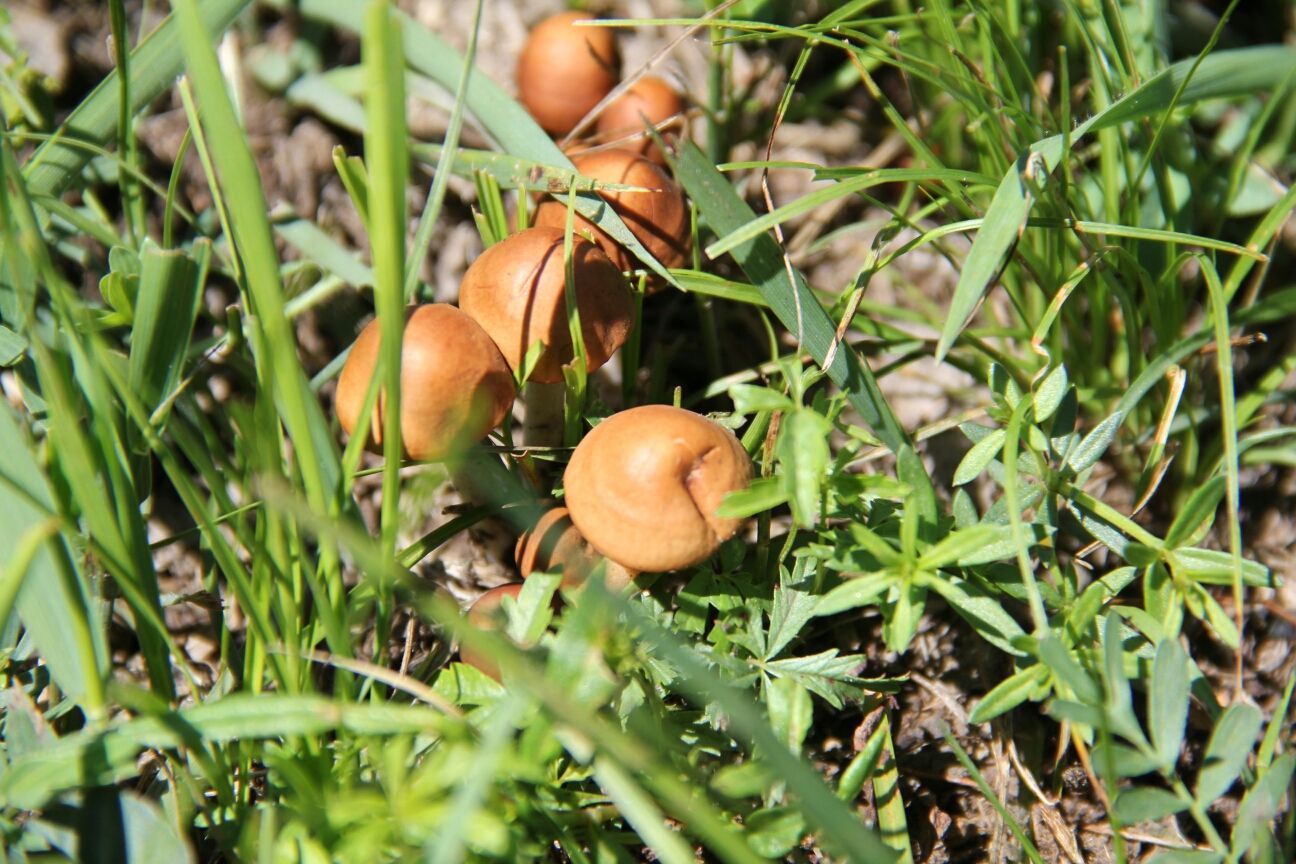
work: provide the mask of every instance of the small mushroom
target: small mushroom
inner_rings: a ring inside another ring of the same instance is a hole
[[[401,356],[401,441],[407,457],[423,460],[438,459],[467,447],[486,436],[510,410],[516,392],[508,366],[488,334],[469,317],[450,305],[428,304],[407,309]],[[363,329],[353,346],[339,378],[334,405],[341,427],[349,435],[354,433],[376,367],[381,337],[376,318]],[[371,417],[370,448],[381,450],[384,395],[381,391]]]
[[[566,503],[575,526],[593,547],[610,559],[635,570],[658,572],[682,569],[703,561],[737,531],[741,520],[719,517],[716,510],[727,493],[745,488],[751,479],[751,460],[733,433],[699,414],[665,405],[646,405],[620,412],[599,423],[576,447],[564,474]]]
[[[615,589],[623,588],[630,583],[636,574],[616,562],[605,559],[587,543],[573,524],[567,508],[555,507],[544,512],[532,528],[519,537],[515,549],[515,561],[524,580],[534,572],[560,572],[563,577],[563,586],[567,588],[577,587],[585,582],[601,560],[606,560],[604,574],[606,584]]]
[[[682,125],[683,102],[678,92],[663,79],[653,76],[645,76],[638,80],[606,107],[599,116],[597,127],[601,142],[613,142],[645,131],[645,123],[655,127],[677,117]],[[640,138],[617,145],[645,156],[661,166],[665,164],[663,155],[652,139],[645,134]]]
[[[530,375],[532,381],[546,383],[562,382],[562,366],[572,360],[574,352],[568,323],[563,260],[563,229],[538,226],[513,235],[487,249],[468,269],[460,283],[460,307],[492,337],[510,366],[517,370],[532,345],[540,340],[546,346]],[[573,237],[572,259],[575,294],[589,371],[601,367],[627,339],[634,317],[633,298],[622,274],[598,247],[580,237]]]
[[[512,597],[515,601],[523,588],[522,583],[509,583],[487,590],[470,607],[467,614],[468,624],[479,630],[497,630],[502,622],[503,616],[502,604],[505,597]],[[465,645],[460,647],[460,661],[474,667],[486,675],[498,681],[500,680],[498,665],[487,656]]]
[[[657,164],[636,152],[622,149],[581,152],[571,158],[576,169],[581,174],[599,181],[639,187],[647,191],[601,191],[600,195],[620,217],[638,240],[667,268],[682,266],[687,259],[690,241],[690,214],[682,190]],[[589,234],[619,269],[625,272],[635,266],[635,258],[607,234],[582,217],[576,216],[576,230]],[[546,200],[537,207],[535,225],[564,228],[566,219],[566,206],[557,200]]]
[[[551,136],[564,136],[615,87],[619,78],[620,62],[614,33],[608,28],[574,26],[577,22],[594,20],[591,16],[575,12],[565,12],[546,18],[531,31],[519,57],[517,79],[521,103]]]

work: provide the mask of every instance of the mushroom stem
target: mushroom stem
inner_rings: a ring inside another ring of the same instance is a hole
[[[563,440],[565,383],[555,383],[527,382],[524,387],[525,418],[523,424],[523,442],[525,446],[540,447],[559,447]]]

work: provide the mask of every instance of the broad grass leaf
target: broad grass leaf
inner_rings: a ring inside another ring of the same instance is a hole
[[[84,578],[60,536],[56,536],[40,547],[31,561],[16,600],[17,613],[54,680],[67,696],[79,703],[97,686],[91,679],[101,680],[108,674],[109,662],[106,636],[92,606]],[[35,530],[55,512],[47,483],[8,405],[0,405],[0,483],[0,548],[11,550],[19,548],[28,532]],[[90,646],[79,645],[79,633],[90,634]]]
[[[1122,824],[1133,825],[1159,820],[1187,809],[1190,803],[1180,799],[1171,791],[1155,787],[1133,787],[1121,791],[1114,804],[1115,811]]]
[[[995,429],[975,443],[964,456],[957,467],[952,482],[956,487],[965,484],[976,478],[999,453],[1006,439],[1006,429]]]
[[[762,234],[735,248],[732,255],[766,300],[782,324],[792,332],[816,361],[822,364],[835,340],[836,327],[798,272],[785,264],[781,251],[773,238]],[[755,215],[730,182],[695,145],[686,142],[675,165],[676,176],[716,233],[730,233],[755,219]],[[910,441],[878,386],[872,372],[853,350],[841,345],[826,371],[831,379],[844,390],[849,402],[872,431],[895,453]]]
[[[178,385],[200,303],[210,250],[210,244],[204,239],[196,243],[192,252],[161,249],[150,242],[146,244],[141,257],[141,271],[129,352],[128,381],[149,411],[154,411],[168,394]]]
[[[1175,766],[1183,740],[1188,711],[1189,682],[1187,668],[1187,656],[1176,638],[1169,637],[1161,640],[1157,647],[1148,694],[1148,725],[1152,743],[1159,760],[1162,771],[1171,771]]]
[[[1205,808],[1228,791],[1245,767],[1261,729],[1263,718],[1258,708],[1248,703],[1235,703],[1228,707],[1216,723],[1204,754],[1194,793],[1197,803]]]
[[[25,354],[29,344],[26,339],[6,326],[0,324],[0,368],[14,366]]]
[[[638,834],[659,860],[672,864],[690,864],[695,860],[692,850],[681,834],[668,827],[665,817],[650,795],[633,776],[610,759],[599,758],[594,766],[594,778],[615,804],[619,813]]]
[[[81,170],[95,153],[93,149],[66,144],[63,139],[82,141],[104,147],[113,142],[117,133],[121,89],[117,70],[106,75],[60,126],[60,133],[42,144],[28,161],[25,167],[29,190],[33,195],[57,195],[79,176]],[[128,116],[133,117],[171,87],[184,66],[184,49],[178,37],[176,16],[171,15],[141,40],[130,54],[128,69],[131,106]],[[251,0],[204,0],[199,11],[204,28],[211,33],[223,33]]]
[[[995,686],[979,702],[969,716],[969,723],[984,723],[1013,709],[1028,699],[1031,693],[1046,682],[1049,674],[1047,668],[1037,663],[1018,670]]]
[[[1180,97],[1179,105],[1187,105],[1202,99],[1251,94],[1278,86],[1296,66],[1296,48],[1274,45],[1219,51],[1198,62],[1196,57],[1177,62],[1078,126],[1071,134],[1072,145],[1088,133],[1162,112],[1171,106],[1180,87],[1191,73],[1192,77]],[[936,351],[937,360],[945,356],[983,298],[1006,255],[1010,252],[1029,216],[1033,200],[1029,185],[1043,181],[1063,156],[1063,137],[1057,135],[1032,143],[1005,174],[983,218],[983,224],[964,263]]]

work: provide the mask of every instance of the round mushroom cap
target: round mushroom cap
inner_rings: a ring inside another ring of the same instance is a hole
[[[546,19],[532,29],[519,57],[517,69],[517,81],[521,103],[551,136],[564,136],[614,88],[619,79],[620,63],[615,34],[608,28],[574,26],[576,22],[594,20],[592,16],[576,12],[564,12]]]
[[[555,383],[563,381],[562,366],[573,359],[574,353],[568,321],[563,260],[563,230],[545,227],[521,231],[488,248],[467,270],[460,284],[459,307],[489,334],[513,369],[519,368],[530,347],[539,340],[546,345],[530,375],[532,382]],[[578,236],[573,237],[572,255],[574,285],[589,372],[601,367],[626,340],[634,319],[634,301],[623,275],[598,247]]]
[[[507,415],[516,394],[510,370],[490,336],[469,317],[451,305],[429,304],[407,310],[401,357],[401,405],[400,414],[402,447],[407,457],[422,460],[438,459],[462,450],[485,437]],[[339,378],[334,407],[343,430],[349,435],[355,432],[366,394],[376,368],[381,338],[377,318],[365,326],[353,346]],[[369,448],[381,451],[385,392],[380,394],[371,417]]]
[[[597,128],[601,141],[608,142],[643,132],[646,123],[655,126],[683,114],[684,106],[680,94],[662,78],[646,75],[638,80],[606,107],[599,116]],[[644,137],[618,144],[623,148],[643,155],[660,165],[665,165],[664,157],[651,137]]]
[[[490,589],[482,594],[470,607],[467,614],[468,624],[479,630],[498,630],[503,618],[501,607],[504,597],[517,598],[523,587],[523,583],[509,583]],[[473,666],[496,681],[500,680],[498,665],[490,658],[465,645],[460,648],[460,662]]]
[[[621,218],[634,236],[667,268],[683,266],[687,258],[690,244],[690,214],[682,190],[657,164],[636,152],[624,148],[584,152],[571,157],[578,173],[596,180],[639,187],[650,191],[603,191],[599,194]],[[586,233],[600,246],[618,269],[625,271],[635,266],[635,258],[608,235],[583,217],[576,215],[576,230]],[[564,228],[566,220],[566,205],[551,198],[542,202],[537,209],[535,225]]]
[[[577,446],[564,473],[565,498],[574,524],[592,546],[607,557],[633,570],[660,572],[687,568],[705,559],[738,530],[741,520],[723,518],[715,514],[726,493],[747,487],[752,473],[750,458],[733,433],[699,414],[665,405],[647,405],[620,412],[599,423]]]
[[[614,589],[623,588],[631,582],[636,574],[616,562],[606,559],[590,547],[573,524],[566,507],[555,507],[545,511],[530,530],[520,536],[515,547],[515,561],[524,580],[534,572],[561,572],[563,579],[563,586],[570,589],[584,584],[601,559],[605,561],[604,582]]]

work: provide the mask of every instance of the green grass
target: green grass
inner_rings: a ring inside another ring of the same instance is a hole
[[[1267,687],[1252,655],[1275,576],[1254,557],[1255,484],[1296,464],[1290,323],[1296,310],[1288,221],[1296,204],[1296,50],[1246,43],[1237,2],[1205,30],[1174,3],[854,0],[805,20],[788,4],[696,4],[696,17],[619,25],[699,26],[710,48],[703,143],[682,145],[669,161],[696,212],[693,266],[668,273],[634,242],[643,271],[683,291],[692,359],[645,327],[626,352],[625,406],[653,398],[707,408],[736,431],[755,463],[756,482],[723,506],[754,524],[702,565],[625,596],[532,576],[501,634],[464,626],[459,606],[409,571],[490,515],[523,530],[558,479],[566,448],[516,449],[506,430],[468,459],[483,499],[421,537],[400,506],[458,466],[404,464],[399,435],[400,338],[405,304],[432,298],[419,266],[449,226],[451,175],[473,179],[486,242],[507,232],[507,204],[547,191],[622,239],[627,229],[516,102],[479,70],[481,2],[465,56],[384,1],[301,0],[299,45],[250,69],[294,106],[354,135],[333,161],[368,236],[363,260],[305,214],[271,210],[214,44],[230,26],[256,37],[246,0],[177,0],[160,28],[133,41],[127,3],[107,4],[116,68],[55,128],[39,107],[49,101],[0,17],[0,46],[16,58],[0,74],[0,370],[7,398],[0,414],[0,628],[4,677],[0,822],[5,860],[565,860],[587,862],[725,860],[914,860],[924,800],[979,799],[1019,860],[1043,860],[1050,841],[1024,813],[1071,794],[1102,813],[1115,861],[1145,859],[1137,837],[1173,821],[1178,837],[1155,860],[1284,861],[1296,854],[1290,707],[1294,678]],[[924,674],[924,623],[937,622],[995,657],[995,668],[957,679],[969,731],[929,743],[965,773],[958,791],[914,773],[898,730],[911,730],[908,673]],[[344,444],[322,398],[341,363],[306,366],[295,326],[306,312],[345,342],[370,304],[382,327],[382,462],[362,468],[363,435]],[[867,94],[863,140],[898,142],[909,161],[902,167],[777,162],[767,145],[781,123],[830,122]],[[190,213],[180,167],[151,163],[137,138],[138,122],[175,86],[213,204]],[[920,359],[946,364],[979,382],[953,398],[961,415],[906,429],[887,381]],[[171,595],[160,551],[178,546],[199,563],[215,650],[208,683],[167,620],[196,599]],[[848,236],[875,237],[845,284],[814,284],[796,267]],[[737,52],[761,52],[788,65],[787,85],[772,105],[734,86]],[[607,413],[579,360],[567,371],[566,444]],[[1049,798],[992,780],[979,737],[1006,739]],[[454,99],[444,141],[410,141],[405,96]],[[769,207],[759,190],[764,171],[806,171],[827,184]],[[331,27],[360,44],[359,66],[321,69],[307,60]],[[952,293],[908,281],[914,252],[931,250],[958,273]],[[407,666],[396,615],[411,614],[440,647]],[[796,255],[787,252],[794,225],[827,205],[841,208]],[[454,639],[498,661],[502,684],[453,659]],[[356,484],[370,473],[382,478],[376,523],[366,528]],[[409,179],[420,165],[434,172],[423,211],[413,220]],[[497,151],[459,147],[466,122],[486,131]],[[961,455],[951,476],[922,458],[948,446]],[[236,300],[217,315],[202,300],[213,286]],[[1076,764],[1091,776],[1087,794],[1063,783]],[[844,757],[823,743],[859,727]],[[673,296],[637,297],[642,319]],[[233,395],[212,399],[217,375]]]

